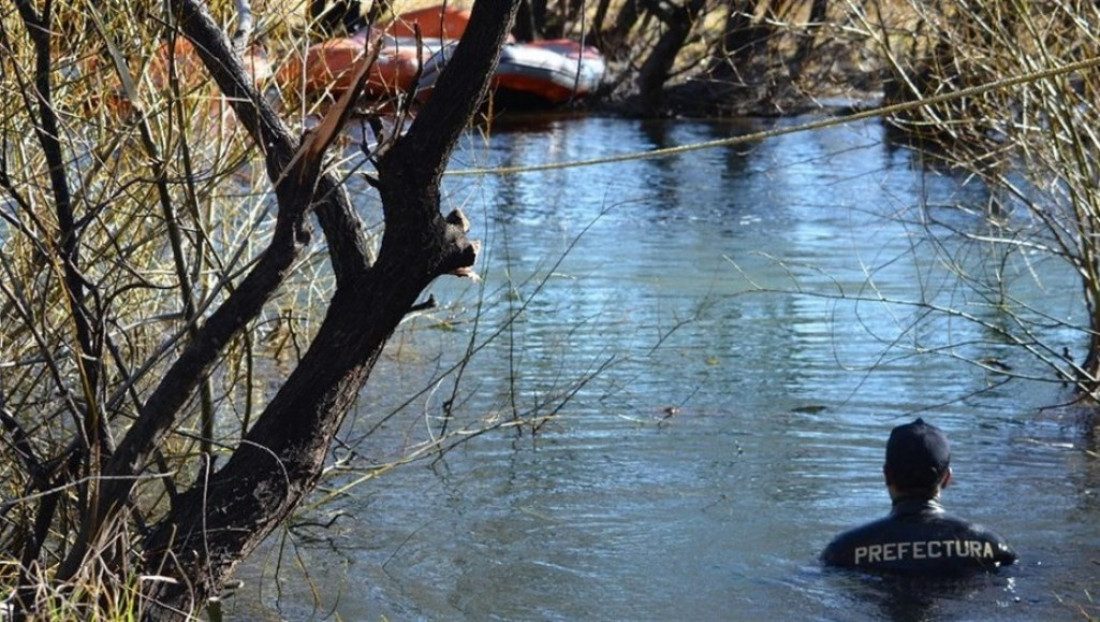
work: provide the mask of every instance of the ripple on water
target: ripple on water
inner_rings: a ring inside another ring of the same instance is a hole
[[[455,450],[432,469],[416,464],[398,470],[340,502],[355,516],[326,531],[336,548],[304,542],[300,553],[323,579],[318,587],[344,619],[708,619],[903,620],[1071,619],[1072,605],[1096,590],[1096,542],[1100,542],[1099,461],[1082,451],[1079,429],[1036,416],[1037,406],[1061,400],[1058,386],[1013,382],[964,362],[989,358],[1025,370],[1027,363],[980,326],[932,314],[914,301],[959,306],[994,325],[1004,319],[957,285],[911,209],[923,201],[943,205],[981,199],[980,192],[947,175],[921,176],[904,152],[885,145],[881,126],[867,122],[752,144],[599,167],[447,181],[453,203],[464,205],[484,243],[485,311],[477,336],[469,323],[400,335],[371,381],[347,433],[350,438],[408,397],[391,387],[431,387],[440,372],[527,302],[524,312],[466,368],[457,399],[466,418],[556,407],[554,396],[573,396],[537,439],[505,432],[487,434]],[[889,505],[880,472],[888,429],[918,415],[944,428],[952,439],[956,482],[943,497],[950,509],[1000,531],[1022,553],[1020,567],[948,588],[906,591],[882,580],[821,570],[815,555],[837,531],[886,513]],[[659,124],[596,118],[554,121],[540,130],[501,133],[486,143],[470,142],[456,156],[458,166],[520,165],[649,149],[732,135],[744,128],[718,124]],[[364,455],[385,456],[418,439],[452,389],[448,380],[364,443]],[[1037,263],[1043,287],[1014,276],[1020,296],[1064,318],[1078,312],[1054,265]],[[431,288],[457,319],[470,319],[478,291],[448,279]],[[981,254],[954,253],[955,265],[980,274]],[[970,215],[943,212],[957,230],[982,225]],[[285,601],[297,594],[299,612],[310,594],[284,581]],[[576,383],[610,360],[612,364],[578,388]]]

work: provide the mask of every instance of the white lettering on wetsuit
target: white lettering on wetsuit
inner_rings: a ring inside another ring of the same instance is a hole
[[[911,560],[946,558],[962,558],[993,559],[995,555],[992,543],[975,540],[934,540],[932,541],[894,542],[856,547],[854,553],[854,561],[855,565]]]

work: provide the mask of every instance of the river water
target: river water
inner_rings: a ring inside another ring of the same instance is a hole
[[[962,177],[921,165],[917,154],[891,145],[880,123],[869,121],[740,145],[605,165],[516,174],[448,177],[446,201],[465,210],[483,244],[480,283],[444,278],[431,288],[441,307],[411,319],[389,348],[342,434],[351,470],[326,480],[326,492],[356,481],[355,471],[390,460],[436,433],[449,404],[455,429],[555,414],[533,436],[529,428],[502,428],[473,437],[438,460],[408,463],[300,514],[297,525],[276,535],[237,573],[245,585],[227,602],[231,619],[456,620],[1078,620],[1100,595],[1100,464],[1095,443],[1067,408],[1047,408],[1070,394],[999,331],[1045,313],[1037,334],[1055,349],[1081,350],[1083,312],[1069,271],[1041,253],[1004,253],[962,239],[1023,227],[1026,217],[1004,214],[998,228],[986,216],[987,195]],[[822,569],[815,557],[834,534],[889,511],[880,468],[889,428],[918,416],[945,428],[953,443],[955,484],[944,493],[948,510],[991,527],[1016,546],[1022,562],[993,575],[947,584],[908,584]],[[648,150],[728,137],[765,126],[730,123],[650,122],[590,117],[547,119],[493,127],[489,137],[471,135],[455,155],[451,170],[532,165]],[[364,190],[361,207],[368,221],[377,222],[377,204]],[[471,346],[477,350],[466,367],[453,368]],[[1003,371],[1040,378],[1010,380]]]

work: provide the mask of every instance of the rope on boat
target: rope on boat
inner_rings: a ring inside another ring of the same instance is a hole
[[[742,144],[784,135],[836,126],[875,117],[880,117],[978,95],[1056,76],[1100,66],[1100,57],[1093,57],[1056,67],[1028,73],[922,99],[875,108],[841,116],[835,116],[793,126],[766,130],[725,138],[639,152],[635,152],[598,158],[513,167],[464,169],[444,172],[449,176],[507,175],[572,168],[665,157],[688,152]]]

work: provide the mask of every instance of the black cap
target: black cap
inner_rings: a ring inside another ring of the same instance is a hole
[[[895,427],[892,431],[887,444],[885,470],[892,484],[901,489],[930,488],[940,483],[950,463],[950,450],[946,437],[940,429],[918,418],[914,422]]]

